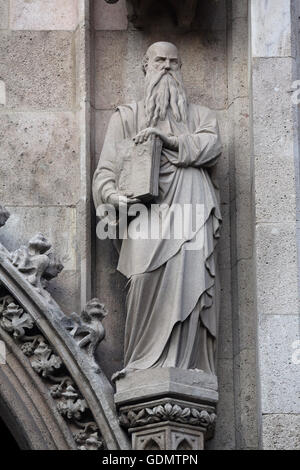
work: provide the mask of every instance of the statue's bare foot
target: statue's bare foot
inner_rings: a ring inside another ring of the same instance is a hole
[[[118,371],[112,375],[111,380],[114,383],[121,378],[124,378],[126,375],[126,369],[122,369],[124,370]]]

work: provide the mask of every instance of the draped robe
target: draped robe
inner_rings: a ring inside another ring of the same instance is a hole
[[[169,110],[165,121],[159,121],[157,125],[164,133],[178,136],[179,148],[176,152],[163,147],[160,165],[159,186],[159,196],[153,201],[157,204],[167,204],[167,209],[161,213],[162,233],[176,223],[170,216],[175,205],[198,204],[204,208],[203,217],[179,239],[161,237],[157,239],[123,239],[117,269],[129,279],[127,293],[124,361],[126,370],[146,369],[154,367],[178,367],[186,369],[201,369],[214,374],[215,341],[217,333],[218,309],[218,293],[215,248],[221,222],[217,189],[210,179],[210,167],[214,166],[221,152],[217,120],[212,110],[198,105],[188,104],[188,122],[177,122]],[[117,108],[110,121],[101,155],[93,182],[93,193],[96,206],[107,202],[110,195],[116,192],[116,176],[118,164],[118,145],[122,140],[133,137],[145,127],[144,103],[140,102]],[[151,206],[143,216],[150,219],[151,211],[156,209]]]

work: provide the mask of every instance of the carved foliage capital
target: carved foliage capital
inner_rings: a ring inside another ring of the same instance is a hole
[[[170,402],[160,404],[156,406],[142,406],[136,409],[130,409],[121,411],[120,420],[121,425],[126,428],[130,428],[167,421],[191,425],[203,428],[206,430],[213,428],[216,420],[216,415],[213,411],[189,406],[181,406],[170,401]]]

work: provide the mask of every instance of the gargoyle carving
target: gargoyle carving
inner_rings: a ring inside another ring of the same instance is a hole
[[[101,321],[107,314],[105,307],[96,297],[87,303],[80,316],[74,312],[70,316],[63,319],[63,323],[65,327],[75,339],[80,348],[86,348],[87,353],[93,357],[97,346],[105,337],[105,331]]]
[[[51,244],[43,234],[39,233],[29,241],[27,246],[22,246],[12,254],[11,252],[11,260],[13,265],[17,267],[19,271],[23,273],[31,284],[36,287],[42,292],[46,285],[47,281],[52,279],[58,275],[62,270],[63,266],[53,253],[48,252],[51,248]]]

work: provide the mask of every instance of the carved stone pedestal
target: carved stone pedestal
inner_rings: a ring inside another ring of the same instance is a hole
[[[134,450],[202,450],[204,447],[204,432],[194,426],[190,426],[177,423],[167,422],[161,422],[161,423],[144,426],[137,428],[130,429],[132,436],[132,445]]]
[[[206,439],[212,437],[216,418],[215,409],[218,398],[216,377],[206,374],[201,371],[176,369],[172,368],[151,369],[153,370],[138,371],[130,373],[124,378],[119,379],[116,384],[115,402],[118,409],[121,424],[132,437],[132,447],[136,450],[202,450]]]

